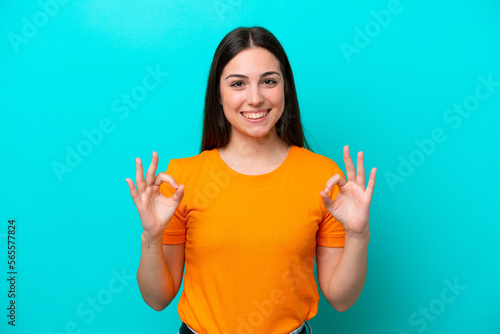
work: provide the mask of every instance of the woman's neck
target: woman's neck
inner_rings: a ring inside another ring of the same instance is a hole
[[[224,162],[234,170],[242,174],[255,175],[268,173],[280,166],[287,156],[290,148],[288,144],[279,138],[275,132],[271,132],[266,137],[254,138],[246,136],[242,136],[234,130],[231,134],[229,142],[225,147],[218,149],[219,154]]]

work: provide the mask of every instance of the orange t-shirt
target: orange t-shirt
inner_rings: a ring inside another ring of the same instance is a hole
[[[179,301],[178,310],[181,320],[199,334],[256,334],[289,333],[317,314],[319,295],[314,274],[314,264],[316,245],[331,247],[344,247],[344,227],[327,212],[319,193],[333,174],[345,175],[334,161],[303,148],[292,146],[284,162],[272,172],[260,175],[244,175],[233,170],[221,158],[216,148],[189,158],[171,160],[166,173],[174,177],[178,184],[185,184],[184,197],[164,233],[163,244],[180,244],[185,242],[185,264],[184,287]],[[164,182],[160,188],[161,193],[169,198],[174,190]],[[336,185],[330,194],[334,199],[339,190]]]

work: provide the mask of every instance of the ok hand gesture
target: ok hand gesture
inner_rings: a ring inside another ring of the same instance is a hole
[[[178,186],[173,177],[161,172],[155,177],[158,161],[158,156],[156,152],[153,152],[152,161],[146,174],[146,178],[144,179],[143,167],[140,159],[136,157],[136,178],[137,190],[132,180],[128,178],[125,179],[129,186],[131,196],[138,210],[143,228],[143,238],[150,243],[157,243],[161,242],[163,233],[168,223],[173,216],[183,196],[184,186],[182,185]],[[172,197],[166,197],[160,193],[159,189],[162,182],[166,182],[176,189]]]
[[[334,218],[344,225],[346,233],[352,236],[366,236],[369,232],[369,211],[373,192],[375,184],[376,168],[372,168],[367,186],[365,190],[365,174],[363,158],[363,152],[359,152],[357,159],[357,175],[350,156],[349,147],[346,145],[343,150],[344,159],[345,163],[348,181],[345,180],[341,175],[337,174],[331,177],[326,183],[325,190],[320,192],[324,204],[326,208]],[[333,201],[327,193],[331,190],[334,185],[339,185],[339,192]]]

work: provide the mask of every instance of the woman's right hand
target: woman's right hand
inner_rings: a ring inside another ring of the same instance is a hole
[[[146,174],[145,180],[142,163],[140,159],[136,157],[136,178],[137,190],[131,179],[126,178],[126,181],[129,186],[131,196],[135,204],[139,214],[143,228],[143,241],[150,243],[161,243],[162,239],[163,233],[168,223],[173,216],[183,196],[184,186],[182,185],[178,186],[174,178],[171,176],[161,172],[155,177],[158,161],[158,154],[153,151],[152,161]],[[159,189],[162,182],[166,182],[176,189],[172,197],[166,197],[160,193]]]

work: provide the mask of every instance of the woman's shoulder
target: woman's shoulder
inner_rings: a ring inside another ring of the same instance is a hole
[[[213,153],[212,150],[207,150],[192,156],[187,157],[175,158],[171,159],[168,166],[168,170],[174,169],[178,169],[186,171],[199,169],[209,158],[209,155]]]
[[[171,158],[168,164],[167,171],[166,169],[165,173],[171,176],[175,179],[178,184],[185,184],[191,182],[199,176],[200,171],[204,169],[208,160],[208,156],[210,153],[210,151],[204,151],[200,153],[189,157]],[[168,186],[165,182],[160,187],[160,191],[167,197],[172,195],[172,188]]]
[[[293,169],[297,176],[304,178],[324,180],[325,177],[330,177],[331,175],[338,174],[343,175],[343,172],[336,162],[327,156],[313,152],[303,147],[296,147],[297,158],[293,168]]]
[[[304,147],[295,147],[298,156],[301,162],[307,164],[311,166],[315,166],[319,168],[332,168],[338,165],[337,163],[329,157],[313,152],[308,149]]]

